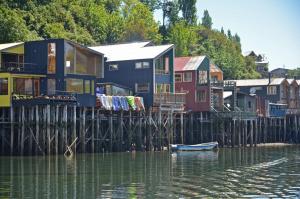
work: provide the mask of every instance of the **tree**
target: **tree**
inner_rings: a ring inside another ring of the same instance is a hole
[[[148,7],[151,12],[152,12],[160,8],[162,3],[161,0],[139,0]]]
[[[128,1],[124,8],[123,7],[123,11],[125,18],[125,25],[124,36],[123,40],[126,41],[132,41],[151,40],[155,42],[156,43],[160,43],[162,39],[161,35],[158,32],[158,25],[155,21],[153,17],[153,15],[147,7],[143,4],[139,2],[132,0],[134,1]]]
[[[197,43],[197,36],[195,28],[191,26],[187,25],[185,21],[180,21],[172,26],[170,29],[168,37],[168,41],[171,43],[175,44],[176,48],[176,56],[184,56],[191,55],[193,50],[195,47]]]
[[[232,40],[232,37],[231,30],[228,30],[227,32],[227,36],[229,40]]]
[[[179,14],[180,10],[180,5],[178,1],[179,0],[174,0],[172,1],[168,1],[162,4],[163,13],[164,17],[162,18],[167,18],[168,20],[168,26],[170,26],[174,24],[180,20]],[[163,23],[165,24],[165,19]]]
[[[21,15],[14,10],[11,10],[0,6],[0,43],[4,43],[20,41],[26,41],[39,38],[36,32],[32,32],[27,28],[26,24]]]
[[[223,27],[221,29],[221,33],[225,35],[225,33]]]
[[[212,19],[209,14],[208,10],[204,10],[204,12],[202,20],[202,25],[207,28],[210,29],[212,28],[212,23],[213,25],[212,20]]]
[[[182,12],[183,19],[188,23],[186,24],[192,25],[196,25],[197,21],[197,13],[196,4],[196,0],[179,0],[180,8],[180,9]]]

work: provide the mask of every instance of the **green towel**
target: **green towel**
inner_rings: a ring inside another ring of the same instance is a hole
[[[135,110],[136,109],[134,100],[134,96],[126,96],[127,101],[128,103],[131,107],[131,108]]]

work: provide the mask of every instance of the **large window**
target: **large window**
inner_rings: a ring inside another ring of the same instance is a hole
[[[267,94],[270,95],[276,95],[277,91],[276,93],[276,86],[268,86],[267,89]]]
[[[168,74],[169,72],[169,57],[161,56],[161,57],[155,60],[155,70],[156,74]]]
[[[0,78],[0,95],[8,95],[8,78]]]
[[[192,82],[192,72],[185,72],[183,77],[183,81],[186,82]]]
[[[148,93],[150,89],[149,84],[150,83],[136,83],[135,86],[135,92],[140,93]]]
[[[175,82],[182,82],[182,74],[175,74]]]
[[[13,81],[13,93],[21,95],[32,95],[33,93],[33,79],[27,78],[15,78]]]
[[[67,42],[65,44],[65,73],[68,74],[92,75],[94,76],[101,77],[103,73],[102,68],[102,63],[101,56],[90,52],[85,49],[78,47],[75,46]]]
[[[47,94],[50,95],[55,95],[56,89],[56,80],[54,79],[48,79],[47,82]]]
[[[199,90],[201,91],[196,91],[196,102],[206,102],[206,91],[204,90]]]
[[[66,91],[72,93],[77,93],[82,94],[83,92],[83,81],[84,80],[80,79],[67,78],[66,81]]]
[[[54,43],[49,43],[48,46],[48,73],[50,74],[54,74],[56,71],[56,44]]]
[[[207,71],[199,71],[199,77],[198,78],[199,84],[206,84],[207,82]]]

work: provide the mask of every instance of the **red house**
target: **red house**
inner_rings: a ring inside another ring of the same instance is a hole
[[[186,98],[186,110],[189,110],[197,112],[222,111],[223,109],[223,72],[215,65],[210,63],[210,60],[205,56],[197,56],[193,57],[179,57],[175,58],[175,91],[180,93],[184,92],[187,93]]]

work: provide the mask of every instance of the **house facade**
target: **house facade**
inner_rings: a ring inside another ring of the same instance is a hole
[[[0,89],[7,88],[6,95],[0,95],[0,98],[5,98],[5,103],[1,103],[1,106],[11,106],[14,98],[31,99],[29,103],[40,103],[44,99],[67,99],[62,96],[68,96],[73,95],[76,99],[77,105],[84,106],[95,106],[96,102],[95,91],[96,78],[103,77],[103,67],[104,63],[103,54],[95,51],[70,41],[62,39],[50,39],[48,40],[32,41],[23,43],[11,44],[4,44],[0,49],[1,54],[0,83]],[[6,85],[2,82],[8,82]]]
[[[253,58],[253,59],[255,62],[256,67],[256,71],[261,74],[262,77],[264,78],[268,77],[268,68],[269,62],[266,57],[265,55],[261,54],[257,54],[253,51],[247,51],[249,52],[245,52],[244,55],[245,57],[249,57]]]
[[[214,110],[221,111],[223,107],[223,74],[221,70],[216,66],[210,63],[209,59],[205,56],[198,56],[194,57],[175,57],[175,88],[176,92],[182,93],[186,93],[186,110],[196,111],[203,112],[208,112]]]
[[[156,106],[160,99],[156,96],[167,96],[174,93],[174,44],[155,46],[150,42],[134,42],[132,43],[100,46],[90,47],[90,48],[96,51],[104,54],[106,58],[104,70],[105,75],[104,78],[98,78],[97,82],[101,83],[112,82],[116,84],[122,85],[134,91],[134,94],[143,97],[145,106],[148,107]]]

